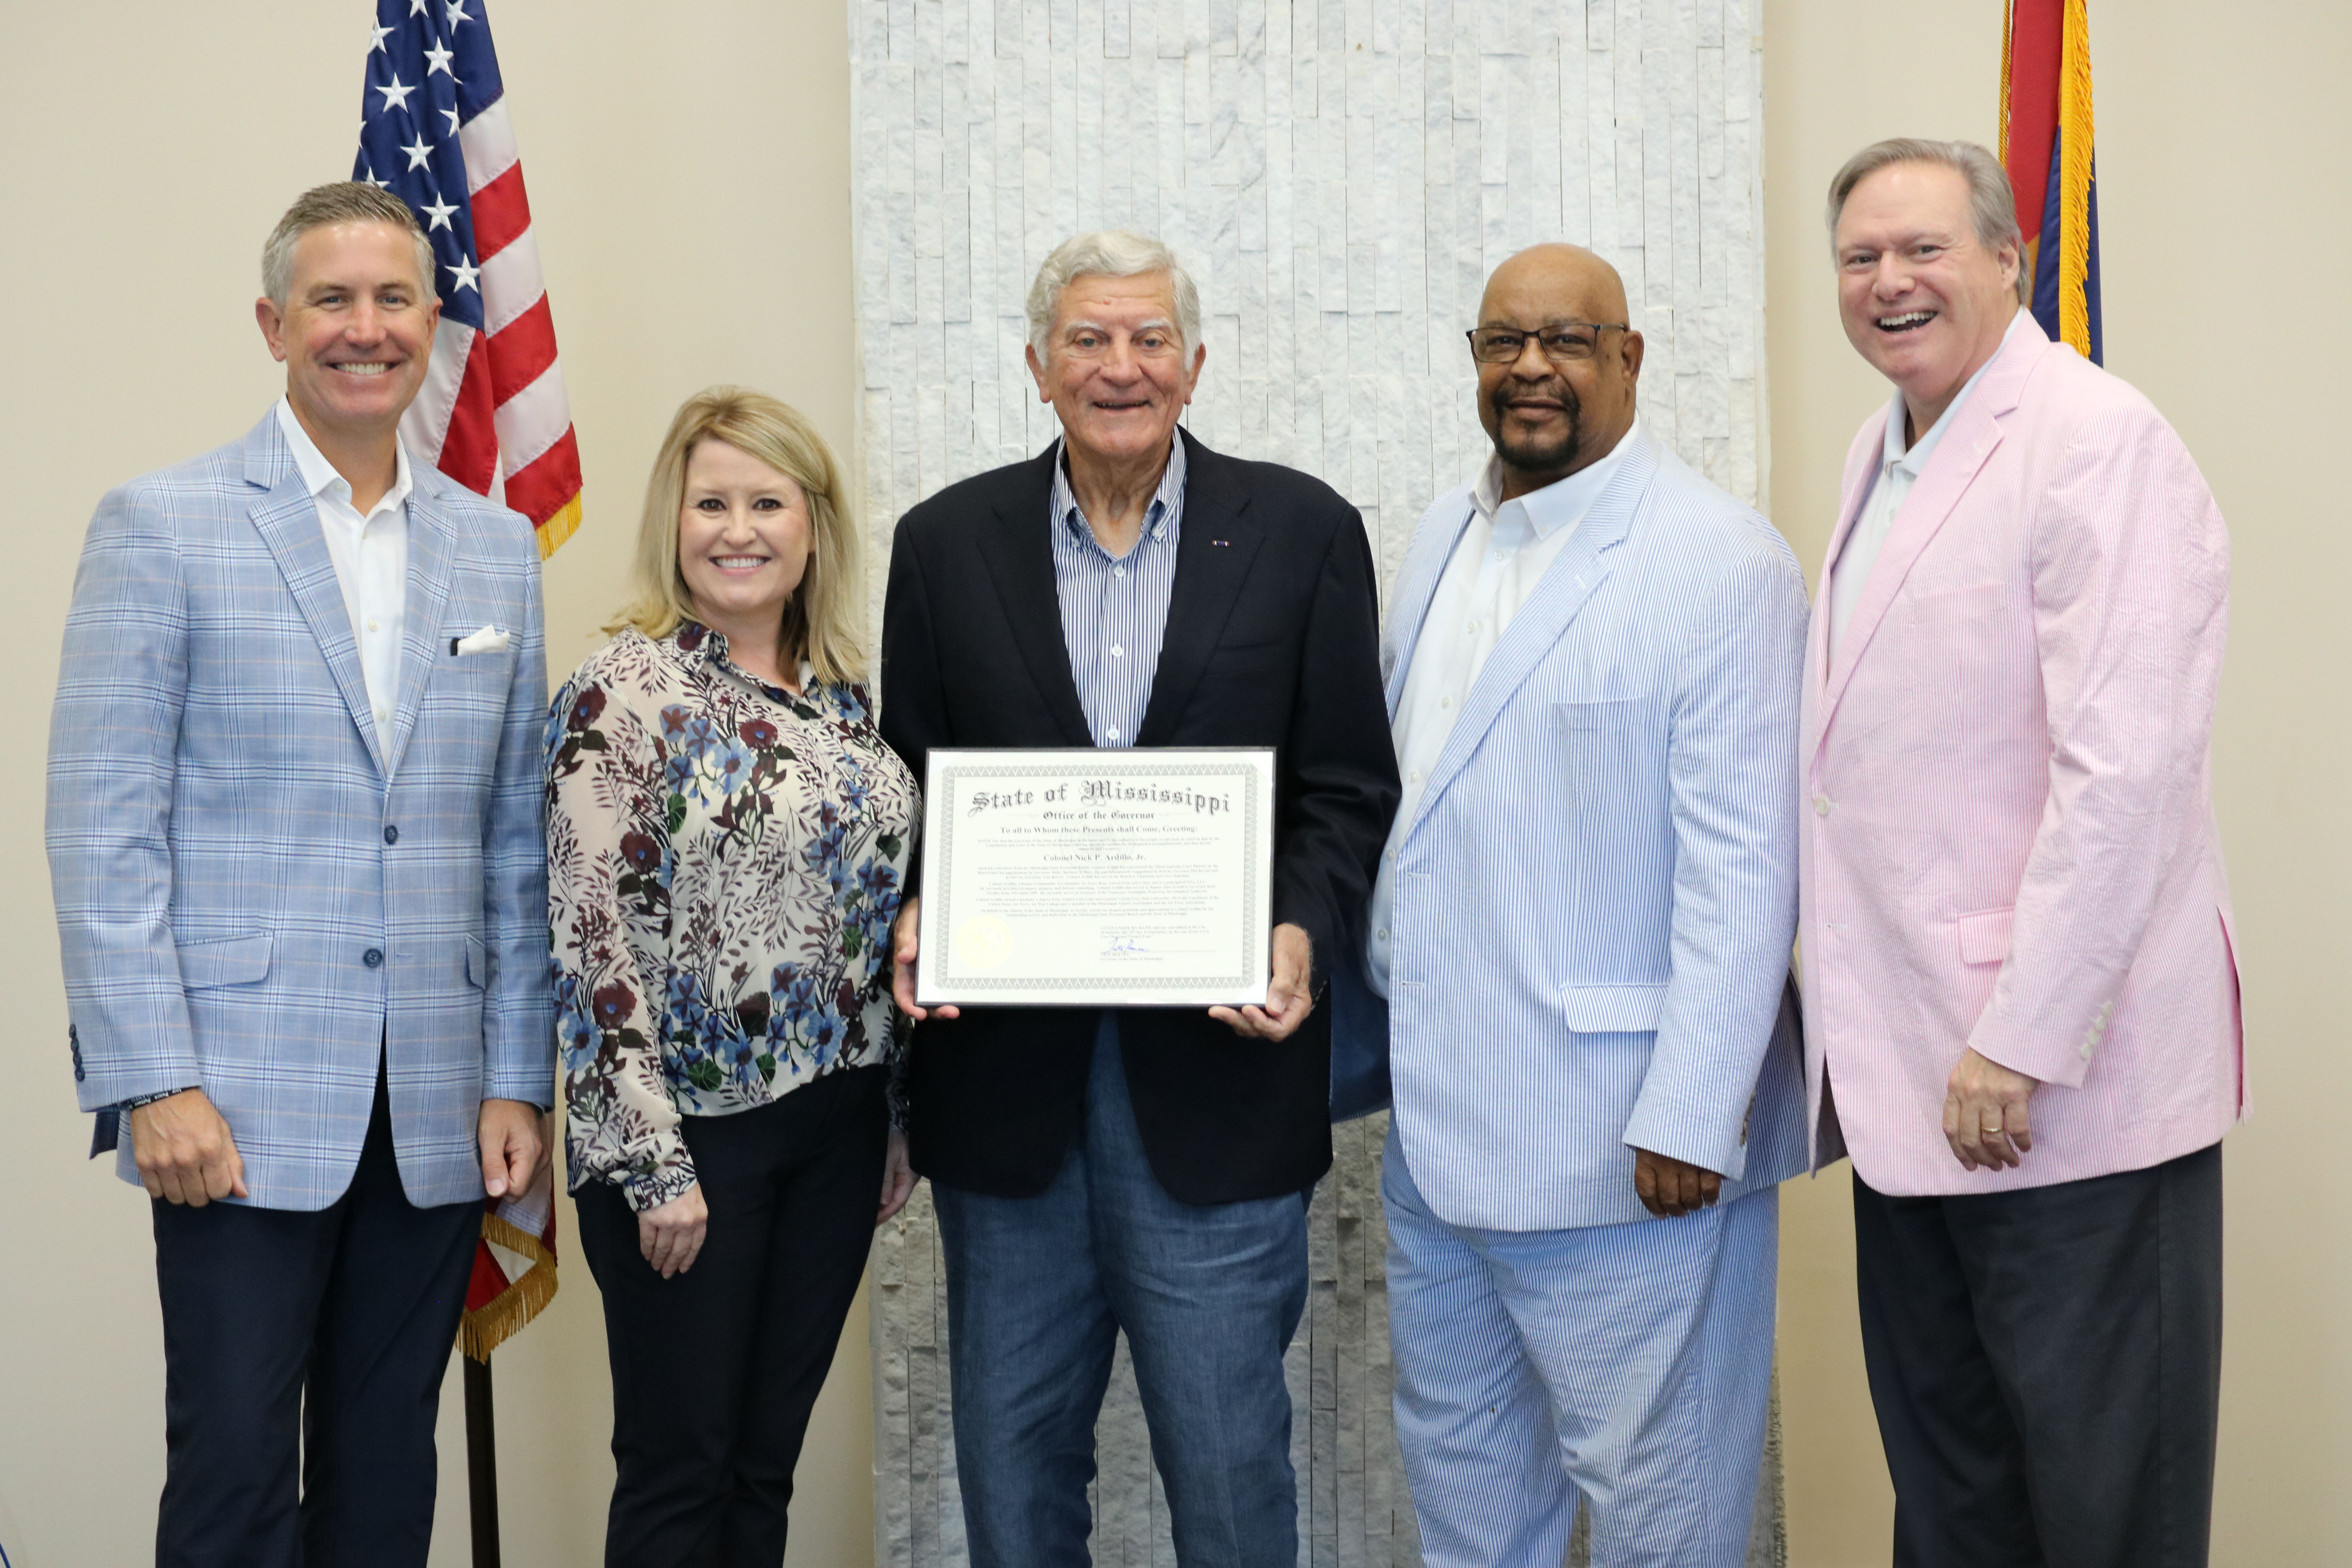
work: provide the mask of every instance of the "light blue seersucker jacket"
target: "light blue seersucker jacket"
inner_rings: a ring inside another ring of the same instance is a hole
[[[1637,1145],[1723,1173],[1726,1201],[1794,1175],[1805,1164],[1801,1040],[1790,966],[1797,909],[1796,748],[1807,597],[1797,560],[1770,525],[1635,431],[1633,449],[1480,669],[1397,853],[1388,1003],[1364,987],[1360,962],[1334,965],[1334,1114],[1361,1113],[1382,1099],[1381,1054],[1409,1169],[1434,1212],[1452,1224],[1512,1232],[1646,1219],[1632,1184]],[[1440,499],[1419,524],[1400,573],[1381,653],[1392,718],[1428,605],[1472,510],[1467,484]]]
[[[345,602],[310,496],[273,413],[240,441],[110,492],[87,533],[67,626],[48,758],[47,832],[82,1107],[95,1110],[141,1095],[200,1085],[230,1123],[255,1205],[315,1211],[340,1197],[356,1169],[383,1049],[403,1186],[420,1206],[482,1198],[475,1122],[485,1096],[551,1103],[554,1054],[541,811],[544,656],[538,554],[529,522],[418,464],[408,505],[409,574],[398,699],[388,746],[380,750]],[[453,654],[451,642],[488,626],[511,634],[503,652]],[[134,1181],[126,1131],[117,1167]]]

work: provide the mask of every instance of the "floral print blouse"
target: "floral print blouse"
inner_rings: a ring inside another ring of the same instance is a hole
[[[910,773],[879,737],[864,689],[803,679],[801,697],[752,679],[729,659],[725,636],[689,621],[661,640],[626,630],[589,658],[552,701],[547,734],[550,900],[571,1186],[611,1180],[639,1212],[682,1195],[698,1179],[678,1126],[681,1115],[718,1116],[761,1106],[830,1071],[896,1060],[887,957],[919,795]]]

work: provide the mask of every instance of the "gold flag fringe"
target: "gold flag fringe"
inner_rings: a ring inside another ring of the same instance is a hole
[[[2062,188],[2060,207],[2059,307],[2061,339],[2086,359],[2090,353],[2089,319],[2086,288],[2089,261],[2089,195],[2093,176],[2094,134],[2092,75],[2088,39],[2087,0],[2064,0],[2058,121]]]
[[[550,558],[576,531],[582,520],[582,499],[576,494],[535,530],[540,555],[542,562]]]
[[[525,1232],[494,1214],[484,1215],[482,1238],[529,1258],[532,1266],[484,1310],[462,1315],[458,1345],[465,1355],[487,1363],[493,1351],[530,1321],[557,1294],[559,1281],[553,1256],[540,1237]]]

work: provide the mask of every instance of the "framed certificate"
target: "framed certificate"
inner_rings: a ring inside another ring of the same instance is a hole
[[[917,998],[921,1005],[1197,1005],[1264,1004],[1268,985],[1275,752],[1267,748],[1157,749],[935,750],[928,753]]]

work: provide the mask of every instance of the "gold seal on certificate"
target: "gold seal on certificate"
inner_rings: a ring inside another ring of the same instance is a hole
[[[1268,983],[1275,752],[1264,748],[1122,750],[932,750],[928,756],[917,1000],[922,1005],[1201,1005],[1264,1004]]]

